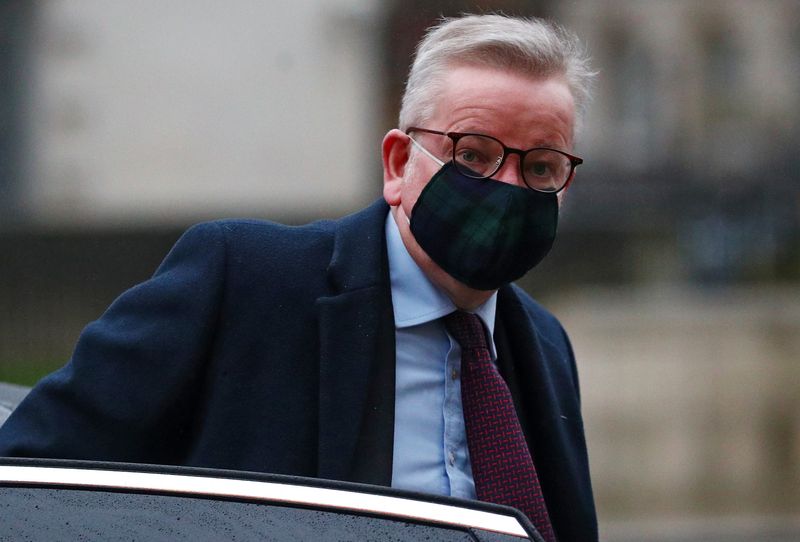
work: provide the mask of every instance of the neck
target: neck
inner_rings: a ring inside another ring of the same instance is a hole
[[[448,296],[459,309],[472,312],[488,300],[496,291],[488,291],[476,290],[468,287],[439,269],[444,276],[441,280],[431,277],[432,281],[446,292]]]

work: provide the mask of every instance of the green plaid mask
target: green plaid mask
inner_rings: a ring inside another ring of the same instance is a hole
[[[410,227],[417,242],[436,264],[453,277],[472,288],[480,290],[494,290],[519,278],[536,265],[547,255],[555,239],[558,217],[558,203],[556,194],[539,192],[490,179],[475,179],[463,176],[450,161],[440,169],[422,191],[412,211]]]

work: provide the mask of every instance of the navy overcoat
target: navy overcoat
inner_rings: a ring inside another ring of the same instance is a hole
[[[268,472],[391,485],[394,398],[394,328],[384,230],[388,207],[380,200],[364,210],[336,221],[322,221],[296,227],[255,220],[227,220],[201,224],[188,230],[175,245],[151,279],[123,293],[99,319],[86,327],[68,364],[39,383],[0,430],[0,455],[172,464]],[[560,541],[589,541],[598,538],[589,474],[575,363],[568,339],[556,319],[514,285],[499,290],[496,331],[500,368],[511,387],[535,461],[554,526]]]

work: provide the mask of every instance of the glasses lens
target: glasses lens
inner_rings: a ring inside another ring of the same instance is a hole
[[[477,178],[483,178],[491,176],[498,170],[503,158],[504,151],[502,145],[497,141],[491,138],[477,135],[466,135],[457,140],[454,150],[454,161],[460,172],[467,176]]]
[[[572,168],[570,160],[567,156],[553,150],[537,149],[527,153],[524,160],[523,173],[526,184],[533,189],[545,192],[554,192],[560,190],[568,181]]]

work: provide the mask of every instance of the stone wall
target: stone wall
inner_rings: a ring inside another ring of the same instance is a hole
[[[703,290],[587,290],[574,292],[551,305],[571,335],[581,371],[583,406],[595,488],[601,519],[746,515],[798,515],[800,505],[800,289],[793,287],[769,289]]]

